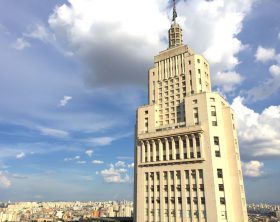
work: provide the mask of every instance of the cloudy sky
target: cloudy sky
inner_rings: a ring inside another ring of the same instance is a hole
[[[170,25],[172,10],[169,0],[58,0],[54,1],[46,0],[0,0],[1,5],[0,10],[0,201],[49,200],[93,200],[132,199],[133,187],[133,154],[135,111],[138,106],[147,103],[147,69],[153,65],[153,56],[167,47],[167,31]],[[279,203],[280,183],[280,16],[280,2],[276,0],[182,0],[177,3],[178,20],[184,31],[184,42],[197,52],[204,55],[211,64],[211,74],[213,90],[218,91],[226,97],[237,114],[239,129],[238,133],[248,202],[264,202]]]

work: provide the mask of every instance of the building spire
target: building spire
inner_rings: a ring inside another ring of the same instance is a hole
[[[175,22],[176,20],[177,15],[176,6],[176,0],[173,0],[173,17],[172,21]]]
[[[173,0],[173,15],[172,22],[171,26],[169,30],[169,48],[179,46],[183,44],[182,35],[182,30],[180,26],[176,22],[177,15],[176,6],[176,0]]]

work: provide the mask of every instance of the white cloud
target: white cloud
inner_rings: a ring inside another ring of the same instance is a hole
[[[100,173],[102,176],[105,182],[112,183],[126,183],[130,181],[130,179],[128,175],[126,174],[127,170],[125,169],[116,169],[112,166],[109,167],[111,168],[100,171]]]
[[[259,46],[256,55],[259,51],[264,51],[261,53],[258,53],[263,55],[260,60],[262,62],[270,60],[277,62],[277,64],[272,65],[269,67],[269,71],[271,75],[270,77],[264,80],[258,85],[247,91],[246,99],[250,101],[258,101],[263,100],[278,92],[279,92],[280,86],[280,54],[276,54],[274,49],[270,48],[269,49],[265,49],[260,46]]]
[[[34,28],[33,26],[33,30],[28,33],[26,33],[22,34],[26,37],[32,38],[40,40],[44,42],[49,42],[54,40],[54,37],[50,32],[44,25],[40,24],[36,24]]]
[[[56,129],[48,128],[44,127],[40,127],[39,130],[41,131],[42,135],[44,135],[60,138],[65,138],[69,137],[69,133],[65,131]]]
[[[159,0],[146,0],[138,1],[124,0],[120,3],[113,0],[100,1],[92,0],[84,1],[68,0],[69,4],[57,7],[54,12],[49,18],[49,25],[62,44],[66,42],[70,51],[77,55],[87,65],[89,69],[85,76],[87,84],[99,87],[103,87],[145,83],[145,72],[152,62],[153,55],[167,47],[166,43],[167,33],[170,26],[170,20],[166,15],[171,12],[169,1]],[[179,1],[177,5],[178,13],[178,20],[184,31],[185,43],[189,44],[196,52],[204,54],[212,65],[212,76],[219,72],[223,74],[232,71],[239,62],[236,55],[245,47],[237,37],[241,30],[243,20],[250,10],[254,0],[219,0],[213,1],[195,0]],[[234,85],[241,83],[233,78],[229,88],[234,89]],[[110,10],[107,5],[111,5]],[[107,63],[112,64],[107,67]],[[219,84],[224,84],[220,80]]]
[[[269,71],[271,74],[271,75],[275,77],[280,75],[280,65],[272,65],[271,67],[270,65]]]
[[[214,76],[213,75],[213,80],[215,83],[215,85],[221,86],[223,90],[223,92],[229,92],[234,91],[235,87],[240,84],[243,80],[243,78],[240,74],[235,72],[236,71],[231,71],[233,72],[227,72],[223,73],[219,72]]]
[[[88,150],[85,152],[86,154],[87,155],[90,157],[92,157],[93,151],[94,150]]]
[[[31,46],[30,43],[23,38],[18,38],[15,43],[12,44],[12,47],[15,48],[15,49],[20,51]]]
[[[75,163],[79,164],[86,164],[86,161],[80,160]]]
[[[252,161],[248,162],[243,162],[242,165],[243,172],[244,176],[251,177],[260,177],[263,173],[262,169],[264,165],[262,162],[258,161]]]
[[[98,165],[105,163],[104,162],[100,160],[93,160],[92,163]]]
[[[4,172],[0,171],[0,188],[9,188],[11,186],[11,182],[7,177]]]
[[[87,142],[89,142],[93,144],[93,145],[102,146],[110,145],[113,141],[128,137],[132,135],[132,133],[130,132],[128,133],[123,133],[111,136],[98,137],[92,138],[87,139]]]
[[[280,157],[280,106],[271,106],[265,109],[260,113],[258,113],[244,105],[244,98],[237,97],[233,100],[232,107],[235,112],[237,118],[238,128],[238,134],[240,145],[241,152],[248,157],[252,158],[253,157]]]
[[[130,168],[134,168],[134,163],[130,163],[132,164],[128,164],[127,167]]]
[[[69,161],[73,161],[74,160],[79,161],[80,160],[80,156],[76,155],[78,156],[72,157],[68,157],[64,158],[64,161],[67,161],[65,162]]]
[[[126,166],[125,162],[121,161],[119,161],[115,163],[115,167],[121,168],[119,167],[125,167]]]
[[[89,142],[94,143],[92,144],[102,146],[109,145],[115,140],[113,137],[95,137],[97,138],[93,138],[89,139]]]
[[[60,100],[59,105],[61,107],[63,107],[67,105],[68,103],[72,98],[71,96],[64,96],[63,99]]]
[[[25,153],[24,152],[20,152],[20,153],[16,155],[16,159],[21,159],[25,157]]]
[[[179,1],[178,6],[179,23],[184,23],[183,31],[184,29],[185,42],[198,53],[202,53],[210,63],[211,67],[211,74],[213,78],[213,85],[220,87],[218,88],[234,89],[236,84],[240,84],[240,78],[237,82],[235,78],[231,78],[226,82],[218,80],[228,78],[223,76],[223,75],[227,76],[228,71],[230,74],[240,62],[238,59],[237,54],[246,48],[238,38],[237,36],[242,29],[242,24],[245,17],[250,11],[254,0],[217,0],[213,1],[197,0],[192,0],[188,1]],[[230,85],[230,88],[226,86],[223,84]]]
[[[258,46],[257,50],[255,55],[256,61],[265,62],[271,60],[273,60],[274,59],[276,55],[275,53],[275,49],[271,48],[265,48],[261,46]]]

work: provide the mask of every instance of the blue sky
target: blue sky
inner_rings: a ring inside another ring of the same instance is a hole
[[[121,1],[107,0],[103,1],[91,0],[84,1],[72,0],[51,1],[47,0],[2,0],[0,10],[0,194],[0,201],[51,200],[93,200],[132,199],[133,187],[133,160],[135,111],[138,106],[147,103],[147,69],[153,65],[153,56],[167,47],[167,32],[172,12],[170,2],[162,0],[125,0]],[[197,52],[204,55],[211,65],[212,88],[225,96],[236,112],[239,128],[238,132],[248,202],[264,202],[279,203],[280,163],[280,99],[279,95],[280,81],[280,3],[276,0],[219,0],[213,1],[190,0],[177,2],[178,20],[184,31],[184,42]]]

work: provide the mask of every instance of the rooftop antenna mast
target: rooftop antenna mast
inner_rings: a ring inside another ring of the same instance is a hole
[[[172,21],[175,22],[176,22],[177,13],[176,10],[176,0],[173,0],[173,17]]]

